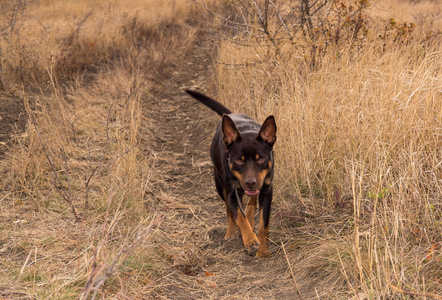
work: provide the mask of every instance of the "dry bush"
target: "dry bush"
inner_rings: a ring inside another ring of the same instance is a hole
[[[367,9],[367,30],[363,46],[349,51],[348,41],[336,46],[335,50],[324,53],[320,63],[312,68],[309,60],[295,53],[307,53],[288,44],[279,48],[280,54],[276,56],[252,36],[244,36],[232,43],[230,38],[221,44],[217,76],[220,98],[234,111],[247,113],[261,121],[269,114],[274,114],[278,122],[278,141],[276,146],[277,168],[276,181],[281,208],[289,211],[298,206],[300,213],[313,218],[306,220],[304,226],[286,231],[287,238],[294,243],[300,238],[307,244],[288,251],[299,277],[306,280],[317,275],[318,270],[323,270],[322,278],[329,290],[372,298],[387,298],[396,292],[419,294],[441,293],[442,237],[442,181],[442,146],[441,131],[442,119],[441,76],[442,56],[440,51],[441,37],[435,33],[430,39],[426,34],[427,28],[403,28],[404,21],[393,21],[403,25],[388,28],[391,34],[382,37],[383,29],[392,19],[377,19],[372,11]],[[437,11],[438,3],[425,1],[427,11]],[[259,21],[247,20],[256,28],[260,27]],[[395,39],[403,30],[407,31],[402,37]]]
[[[119,295],[123,297],[138,294],[161,266],[156,263],[153,247],[146,243],[151,235],[153,227],[160,224],[161,216],[155,218],[156,212],[148,209],[147,191],[153,162],[140,134],[141,125],[148,126],[149,120],[144,119],[141,99],[149,97],[150,78],[161,71],[192,42],[195,29],[185,24],[191,11],[186,1],[133,1],[128,2],[110,1],[13,1],[1,3],[2,19],[10,27],[5,27],[1,37],[3,88],[23,99],[29,119],[25,132],[17,135],[9,152],[0,163],[1,174],[0,185],[1,217],[0,258],[1,296],[12,298],[30,294],[37,299],[88,297]],[[18,17],[12,16],[18,11]]]
[[[229,5],[220,12],[207,8],[202,1],[195,0],[206,18],[213,16],[219,21],[219,26],[222,30],[218,31],[223,38],[239,45],[257,48],[262,48],[260,54],[266,54],[265,59],[274,59],[283,60],[295,57],[300,58],[304,61],[313,69],[319,67],[324,57],[340,57],[343,53],[352,54],[366,44],[366,37],[368,33],[367,25],[367,8],[371,5],[365,0],[360,0],[350,4],[346,0],[332,1],[289,0],[277,2],[266,0],[261,2],[236,0],[225,1]],[[256,58],[249,63],[256,63]],[[258,60],[263,59],[261,55]]]

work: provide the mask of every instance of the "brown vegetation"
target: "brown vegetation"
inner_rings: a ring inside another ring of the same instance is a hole
[[[441,294],[442,181],[442,150],[441,127],[442,123],[441,70],[442,63],[440,26],[441,6],[434,2],[383,1],[377,4],[365,0],[354,3],[335,1],[323,7],[313,6],[311,10],[318,8],[316,15],[307,16],[311,22],[304,32],[301,28],[284,32],[284,28],[296,28],[297,23],[287,18],[290,7],[257,5],[253,2],[232,1],[243,18],[234,21],[243,24],[244,35],[227,36],[220,49],[217,76],[220,96],[228,106],[261,119],[270,113],[275,113],[279,130],[277,147],[278,169],[276,182],[285,213],[298,210],[310,218],[298,228],[287,228],[287,238],[293,242],[303,238],[304,243],[289,249],[288,254],[299,282],[316,275],[319,270],[335,292],[342,289],[355,295],[383,300],[399,290],[407,290],[414,294]]]
[[[144,1],[131,1],[130,5],[121,1],[68,1],[10,1],[1,3],[2,25],[0,47],[2,54],[2,88],[23,103],[28,118],[26,130],[18,133],[1,163],[0,199],[1,203],[0,248],[0,297],[13,299],[24,297],[47,299],[56,297],[85,299],[98,292],[102,295],[111,295],[117,291],[112,287],[103,292],[102,284],[113,274],[123,278],[134,269],[138,270],[138,276],[125,278],[135,286],[148,282],[152,276],[151,253],[142,251],[152,230],[163,218],[148,210],[146,195],[152,173],[152,158],[143,153],[145,137],[140,136],[140,126],[148,126],[149,120],[144,119],[141,99],[147,97],[152,79],[163,70],[165,62],[178,55],[192,42],[195,29],[184,23],[192,7],[183,1],[151,1],[148,6]]]
[[[438,298],[442,291],[442,179],[441,6],[437,1],[270,1],[226,1],[218,7],[201,1],[61,1],[5,1],[1,3],[0,75],[2,92],[23,102],[27,119],[26,129],[15,133],[0,164],[0,298],[13,299],[86,298],[233,298],[314,298],[405,299],[419,296]],[[209,80],[216,81],[218,96],[232,111],[246,113],[261,121],[267,114],[274,114],[278,123],[276,190],[270,248],[274,256],[264,261],[248,257],[241,250],[240,240],[222,241],[225,231],[224,208],[214,192],[207,150],[214,119],[180,96],[180,88],[214,89]],[[190,51],[213,53],[207,37],[202,46],[201,27],[211,27],[220,38],[214,79],[210,79],[208,58]]]

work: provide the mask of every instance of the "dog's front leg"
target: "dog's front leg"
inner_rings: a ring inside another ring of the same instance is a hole
[[[229,239],[231,237],[235,236],[237,233],[237,227],[235,219],[231,211],[227,202],[226,200],[226,207],[228,219],[227,231],[225,237],[225,239]]]
[[[259,245],[259,241],[250,224],[247,218],[243,214],[239,206],[239,202],[243,203],[242,202],[243,191],[241,190],[235,191],[235,187],[232,190],[227,192],[228,197],[227,198],[228,207],[233,218],[241,233],[242,238],[245,248],[249,255],[254,255],[258,249]]]
[[[272,200],[272,196],[273,190],[272,185],[268,185],[264,184],[261,190],[259,197],[259,219],[258,239],[260,243],[259,248],[256,255],[258,257],[265,257],[270,255],[269,246],[268,248],[269,232],[270,215]]]
[[[257,196],[253,196],[255,197],[250,197],[247,207],[246,212],[246,217],[248,220],[252,228],[253,231],[255,227],[255,217],[257,201]]]

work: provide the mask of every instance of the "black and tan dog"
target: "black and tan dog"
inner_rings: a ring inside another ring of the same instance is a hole
[[[239,228],[245,248],[250,255],[255,254],[259,257],[264,257],[269,255],[268,241],[270,214],[272,199],[272,183],[274,168],[273,146],[276,140],[276,124],[273,116],[269,116],[264,122],[262,126],[246,115],[233,113],[220,103],[196,91],[185,90],[192,96],[213,110],[223,118],[218,125],[211,144],[210,153],[214,168],[215,181],[218,194],[225,201],[228,215],[228,223],[226,239],[236,234],[236,226]],[[258,236],[254,232],[257,199],[259,203],[259,223]],[[246,210],[244,213],[242,198],[245,193],[250,197]]]

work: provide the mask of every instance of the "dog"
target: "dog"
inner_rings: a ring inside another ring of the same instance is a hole
[[[248,254],[263,257],[270,256],[269,246],[268,248],[270,215],[273,189],[272,182],[274,174],[274,162],[273,147],[276,141],[276,132],[277,128],[274,116],[269,116],[261,125],[245,114],[233,113],[222,104],[201,93],[191,90],[186,90],[187,93],[220,115],[222,119],[217,126],[210,147],[210,153],[213,164],[216,189],[220,197],[225,201],[228,218],[227,232],[224,239],[232,238],[237,232],[237,227],[239,228],[244,246]],[[256,207],[259,202],[259,225],[258,234],[254,234]],[[245,213],[242,199],[244,194],[250,197]]]

